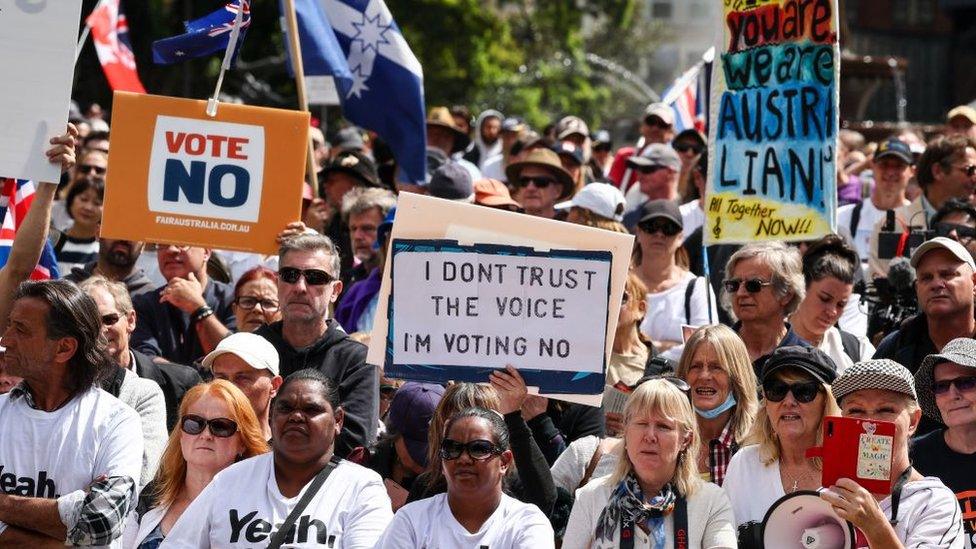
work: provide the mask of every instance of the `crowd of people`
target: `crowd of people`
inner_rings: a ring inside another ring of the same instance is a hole
[[[703,245],[708,170],[706,138],[695,129],[675,133],[674,113],[666,104],[652,104],[641,114],[639,141],[614,149],[610,134],[569,115],[536,132],[522,120],[490,109],[475,117],[463,106],[430,108],[427,124],[427,180],[421,184],[398,183],[396,161],[377,135],[349,126],[328,139],[317,127],[309,130],[318,181],[305,182],[301,219],[281,228],[278,255],[268,256],[182,245],[99,238],[110,135],[106,112],[74,113],[66,134],[51,141],[47,159],[62,166],[62,181],[39,183],[0,276],[0,321],[3,325],[0,412],[0,547],[112,546],[127,549],[234,547],[523,548],[568,547],[762,548],[763,519],[780,498],[815,489],[839,517],[856,527],[857,547],[973,547],[976,527],[969,502],[976,480],[976,165],[976,110],[963,106],[950,111],[944,133],[924,137],[907,130],[872,144],[853,131],[841,131],[837,159],[837,232],[809,242]],[[411,192],[636,236],[620,307],[605,379],[609,390],[625,393],[625,406],[586,406],[530,394],[516,364],[497,369],[481,383],[419,383],[391,379],[366,359],[398,193]],[[849,478],[824,487],[822,460],[807,453],[822,444],[824,419],[830,415],[894,422],[890,494],[872,494]],[[63,279],[28,281],[47,240],[53,245]]]

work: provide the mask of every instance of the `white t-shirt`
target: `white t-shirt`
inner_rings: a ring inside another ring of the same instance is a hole
[[[239,548],[266,547],[274,534],[300,499],[307,486],[293,498],[285,498],[279,490],[274,471],[273,453],[268,453],[239,462],[218,473],[181,516],[163,542],[160,548]],[[347,461],[342,461],[329,476],[305,509],[296,524],[297,541],[286,540],[285,547],[294,548],[333,547],[337,549],[372,548],[392,518],[392,506],[381,479],[377,473]]]
[[[0,395],[0,491],[16,495],[54,499],[84,490],[99,476],[128,477],[138,484],[142,467],[143,453],[141,421],[135,411],[105,391],[94,388],[74,398],[58,410],[48,412],[31,408],[23,395],[11,401],[10,394]],[[7,528],[0,522],[0,534]]]
[[[878,220],[884,217],[886,210],[880,210],[874,206],[873,202],[868,197],[862,203],[859,221],[855,231],[851,231],[855,247],[863,263],[867,262],[870,250],[869,241],[874,227]],[[838,227],[845,227],[849,228],[856,204],[848,204],[837,209],[837,221]]]
[[[854,362],[843,349],[843,342],[840,331],[836,327],[832,327],[824,333],[822,341],[817,347],[831,358],[837,367],[837,375],[841,374],[848,368],[853,366]],[[858,361],[870,360],[876,350],[867,338],[863,336],[858,336],[859,349]]]
[[[440,494],[429,498],[413,502],[400,509],[376,546],[377,549],[448,549],[452,548],[521,549],[544,549],[554,547],[554,533],[549,521],[536,505],[524,503],[503,493],[499,506],[476,533],[470,533],[456,519],[450,509],[446,494]]]
[[[708,482],[701,482],[687,502],[688,539],[687,549],[733,549],[737,547],[736,533],[732,525],[733,518],[728,498],[722,488]],[[618,524],[611,539],[597,542],[593,539],[598,518],[606,506],[615,487],[610,482],[610,477],[606,476],[592,481],[576,491],[576,497],[563,540],[562,549],[616,549],[619,545],[620,529]],[[640,528],[635,528],[634,546],[638,548],[654,548],[654,540]],[[674,548],[673,514],[667,516],[664,520],[666,548]]]
[[[655,341],[667,340],[683,342],[682,325],[700,326],[718,322],[715,291],[711,289],[707,278],[697,277],[692,272],[685,272],[680,282],[669,289],[662,292],[647,294],[647,313],[640,326],[641,333]],[[693,279],[695,283],[690,301],[690,323],[685,313],[685,300],[686,288]],[[683,344],[670,349],[669,353],[679,357],[683,349]]]
[[[695,230],[703,225],[705,220],[705,212],[700,206],[700,199],[697,199],[680,205],[679,210],[681,214],[683,227],[682,231],[685,238],[691,235]]]
[[[778,459],[768,466],[763,464],[760,458],[758,445],[750,445],[740,449],[730,460],[723,486],[730,500],[735,518],[735,527],[750,521],[762,522],[768,509],[785,494],[782,484]]]
[[[898,512],[898,521],[894,528],[898,538],[907,548],[928,548],[967,549],[972,546],[966,543],[965,534],[961,520],[960,509],[953,492],[936,477],[926,477],[920,480],[906,483],[902,489]],[[878,503],[885,517],[891,517],[891,496]]]

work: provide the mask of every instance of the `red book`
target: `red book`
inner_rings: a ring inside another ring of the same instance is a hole
[[[821,457],[823,466],[822,471],[822,486],[827,487],[834,485],[841,477],[850,479],[874,494],[889,494],[891,490],[891,473],[895,427],[893,422],[826,416],[823,422],[823,446],[807,449],[806,457]]]

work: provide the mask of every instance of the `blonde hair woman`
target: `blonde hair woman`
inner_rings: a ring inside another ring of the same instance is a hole
[[[566,549],[615,546],[629,536],[636,547],[677,548],[679,538],[688,549],[707,548],[736,548],[732,511],[728,498],[719,486],[702,481],[697,474],[699,439],[694,414],[686,394],[671,379],[653,378],[639,385],[629,398],[624,411],[625,425],[624,440],[616,468],[612,474],[595,480],[578,490],[562,547]]]
[[[723,325],[712,325],[699,328],[688,340],[678,366],[676,375],[690,385],[690,395],[701,440],[697,470],[705,479],[722,486],[730,460],[752,427],[758,408],[756,389],[757,383],[744,343],[731,329]]]
[[[157,547],[193,500],[210,482],[217,473],[239,460],[265,453],[269,449],[256,415],[246,397],[235,385],[223,380],[216,380],[193,387],[185,394],[179,410],[178,428],[173,430],[161,459],[160,468],[154,481],[146,489],[152,497],[152,508],[140,516],[130,516],[123,537],[123,548],[128,549],[145,549]]]
[[[828,356],[818,349],[808,347],[786,346],[775,350],[764,366],[762,372],[762,407],[757,414],[753,428],[743,448],[731,459],[723,486],[732,503],[737,525],[753,522],[760,523],[771,505],[786,494],[801,490],[815,490],[821,487],[821,469],[819,460],[806,458],[806,449],[822,444],[822,421],[826,415],[839,416],[839,409],[828,385],[836,378],[836,366]]]

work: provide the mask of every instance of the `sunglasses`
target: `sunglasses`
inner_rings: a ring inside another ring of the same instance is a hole
[[[637,171],[642,174],[651,174],[663,169],[667,169],[663,166],[648,166],[641,166],[635,167]]]
[[[236,422],[227,418],[220,418],[208,419],[195,415],[189,414],[183,417],[180,425],[183,432],[190,435],[199,435],[205,428],[209,428],[211,434],[216,437],[225,438],[233,436],[238,431],[238,426]]]
[[[689,143],[678,143],[672,145],[673,149],[678,152],[684,153],[685,152],[692,151],[696,154],[703,152],[703,147],[697,144]]]
[[[772,379],[764,382],[762,386],[764,398],[771,402],[781,402],[785,398],[787,393],[791,393],[796,400],[801,403],[808,403],[814,400],[821,389],[821,384],[816,381],[809,381],[794,383],[790,383],[777,379]]]
[[[476,440],[464,443],[450,439],[444,439],[440,448],[440,455],[442,460],[449,461],[458,459],[465,450],[471,459],[478,461],[486,460],[496,455],[502,454],[503,450],[490,441],[486,440]]]
[[[753,278],[743,281],[737,278],[725,280],[722,283],[725,289],[728,293],[733,294],[737,292],[741,284],[744,284],[747,292],[753,294],[761,292],[763,287],[772,285],[772,281],[764,281],[758,278]]]
[[[122,315],[115,313],[106,314],[101,316],[102,323],[106,326],[113,326],[121,319]]]
[[[949,391],[950,387],[954,385],[959,392],[970,392],[976,389],[976,376],[962,376],[947,380],[935,381],[933,385],[933,392],[936,394],[943,394]]]
[[[629,292],[625,291],[624,291],[622,295],[622,297],[621,304],[624,305],[628,304],[630,300],[630,296]]]
[[[279,272],[280,279],[289,284],[294,284],[298,282],[300,278],[304,278],[307,284],[311,286],[315,286],[326,285],[333,282],[338,279],[325,271],[318,269],[300,269],[292,267],[280,267]]]
[[[524,176],[518,178],[516,181],[516,187],[527,187],[532,184],[541,189],[546,188],[553,184],[558,183],[554,178],[539,176],[534,177]]]
[[[671,123],[670,125],[661,119],[655,116],[650,116],[645,118],[644,122],[649,126],[665,129],[671,127]]]
[[[976,228],[971,227],[964,225],[942,222],[935,223],[935,229],[937,236],[948,237],[954,231],[959,239],[971,239],[976,238]]]
[[[237,298],[236,302],[239,307],[245,310],[253,310],[256,306],[260,305],[263,311],[272,312],[279,310],[279,302],[270,300],[266,300],[248,296],[244,296]]]
[[[969,165],[967,166],[957,166],[954,168],[958,169],[966,175],[971,178],[976,176],[976,165]]]
[[[682,229],[678,225],[671,221],[662,219],[651,219],[653,220],[642,221],[637,225],[640,230],[650,235],[652,235],[659,232],[668,237],[672,237],[680,233]]]
[[[81,172],[86,174],[93,173],[97,175],[104,175],[108,169],[105,167],[103,167],[86,164],[77,164],[76,167],[77,171]]]

